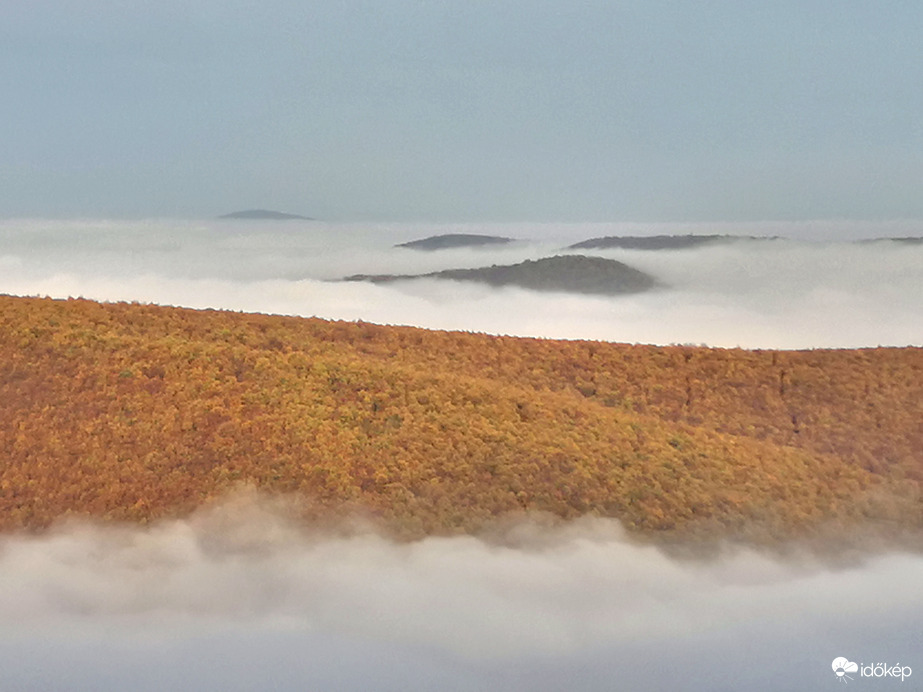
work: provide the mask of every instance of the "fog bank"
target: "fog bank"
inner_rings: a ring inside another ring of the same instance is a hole
[[[164,221],[139,222],[7,221],[0,224],[0,292],[22,295],[79,296],[100,300],[130,300],[202,308],[216,308],[539,337],[595,339],[635,343],[701,343],[721,347],[786,348],[923,345],[923,246],[891,242],[860,244],[849,242],[858,237],[921,235],[923,231],[912,223],[683,224],[519,224],[448,226],[323,224],[318,222]],[[536,292],[513,288],[493,289],[467,281],[419,280],[380,285],[331,281],[352,274],[411,274],[512,263],[554,255],[571,242],[604,235],[651,235],[665,232],[789,236],[793,240],[746,242],[671,251],[605,250],[586,253],[615,259],[652,274],[668,287],[638,295],[606,297]],[[491,248],[417,252],[392,245],[441,232],[478,232],[524,239],[519,243]]]
[[[902,663],[922,673],[920,623],[923,619],[923,556],[901,553],[869,555],[862,563],[835,570],[805,552],[786,560],[746,549],[729,549],[720,557],[704,561],[678,560],[627,539],[616,521],[588,519],[550,529],[524,523],[489,541],[471,537],[435,538],[400,545],[369,531],[330,533],[303,527],[245,496],[230,504],[183,520],[139,528],[69,524],[40,537],[6,536],[0,544],[0,657],[5,689],[133,690],[370,689],[528,690],[545,689],[596,690],[624,689],[749,690],[818,689],[836,682],[829,663],[839,655],[855,661]]]

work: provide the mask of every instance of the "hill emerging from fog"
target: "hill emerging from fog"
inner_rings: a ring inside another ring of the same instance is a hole
[[[577,255],[563,255],[536,260],[529,260],[513,265],[500,265],[471,269],[452,269],[414,275],[354,275],[344,278],[345,281],[365,281],[379,283],[428,278],[479,282],[494,287],[513,286],[540,291],[555,291],[588,294],[613,295],[642,292],[654,288],[657,284],[654,277],[618,261],[596,257]]]
[[[737,236],[727,235],[698,235],[688,234],[683,235],[625,236],[609,236],[590,239],[570,245],[567,249],[606,249],[613,248],[647,250],[660,250],[691,249],[707,245],[736,243],[745,240],[779,240],[775,237]]]
[[[219,219],[263,220],[314,220],[309,217],[275,211],[258,209],[246,210],[234,212],[220,216]]]
[[[400,247],[417,250],[431,251],[467,247],[478,247],[502,245],[515,242],[512,238],[500,236],[477,234],[440,234],[417,240],[397,244],[395,247]]]
[[[857,242],[865,244],[872,243],[886,243],[884,242],[900,243],[910,245],[923,245],[923,237],[911,236],[906,237],[886,237],[880,238],[864,239]]]
[[[402,536],[478,531],[504,519],[538,511],[566,519],[588,514],[619,518],[632,532],[665,538],[742,536],[762,540],[809,534],[822,528],[875,524],[896,532],[921,528],[920,484],[923,479],[923,348],[777,352],[539,340],[286,317],[85,301],[0,297],[0,526],[6,529],[40,528],[67,514],[136,521],[184,515],[244,484],[292,496],[314,517],[358,512]]]

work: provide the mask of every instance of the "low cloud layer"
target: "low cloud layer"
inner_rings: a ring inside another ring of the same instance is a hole
[[[856,661],[902,663],[923,672],[918,624],[923,618],[923,558],[916,554],[878,554],[847,567],[833,568],[804,552],[786,560],[739,548],[705,561],[671,559],[655,548],[632,543],[613,520],[584,520],[550,529],[526,523],[490,540],[455,536],[399,545],[370,532],[326,533],[303,528],[244,495],[223,508],[144,529],[71,524],[42,537],[4,537],[0,543],[0,660],[7,689],[86,689],[187,690],[314,689],[599,690],[620,689],[749,690],[816,689],[835,682],[829,663],[839,655]]]
[[[847,242],[859,237],[921,235],[915,224],[801,223],[727,226],[585,225],[413,226],[340,226],[315,223],[179,222],[64,222],[8,221],[0,225],[0,291],[20,295],[80,296],[103,300],[132,300],[203,308],[207,307],[555,338],[579,338],[656,344],[699,343],[722,347],[783,348],[895,346],[923,344],[923,246],[888,242],[865,244]],[[507,264],[554,254],[568,243],[596,236],[618,234],[648,235],[662,232],[785,235],[795,239],[787,242],[736,243],[682,251],[594,250],[592,254],[620,260],[652,274],[670,287],[640,295],[607,298],[562,294],[540,294],[515,288],[497,289],[461,282],[421,280],[382,286],[329,281],[355,273],[422,273],[448,268]],[[494,233],[531,240],[499,249],[463,249],[429,253],[393,248],[392,244],[441,232]]]

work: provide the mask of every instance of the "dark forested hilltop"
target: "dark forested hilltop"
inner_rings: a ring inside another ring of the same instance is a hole
[[[609,236],[590,239],[570,245],[567,249],[606,249],[613,248],[647,250],[660,250],[691,249],[707,245],[736,243],[745,240],[779,240],[776,237],[739,236],[714,234],[708,235],[698,235],[689,234],[683,235],[625,236]]]
[[[431,278],[477,282],[496,287],[513,286],[540,291],[557,291],[589,294],[612,295],[641,292],[657,287],[657,282],[652,276],[618,261],[603,258],[578,255],[564,255],[527,261],[512,265],[498,265],[469,269],[451,269],[416,275],[352,275],[343,279],[347,281],[365,281],[380,283],[425,278]]]
[[[404,537],[478,530],[502,518],[540,510],[564,518],[588,514],[619,518],[630,531],[648,536],[781,538],[809,534],[823,527],[875,524],[896,532],[920,529],[923,457],[923,348],[777,352],[539,340],[261,315],[85,301],[0,297],[0,527],[39,528],[66,514],[135,521],[181,515],[244,484],[303,499],[313,513],[359,511]]]

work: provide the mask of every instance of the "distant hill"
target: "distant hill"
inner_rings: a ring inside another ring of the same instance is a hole
[[[478,247],[488,245],[496,245],[514,242],[514,239],[498,236],[475,234],[443,234],[398,244],[394,247],[402,247],[411,249],[431,251],[454,248],[467,247]]]
[[[220,216],[221,219],[237,219],[260,220],[314,220],[309,217],[275,211],[258,209],[246,210],[234,212]]]
[[[654,288],[657,284],[655,278],[641,271],[615,260],[577,255],[565,255],[528,261],[512,265],[493,265],[489,267],[470,269],[453,269],[415,275],[354,275],[344,278],[345,281],[365,281],[380,283],[423,278],[434,278],[484,283],[491,286],[514,286],[541,291],[556,291],[608,295],[642,292]]]
[[[911,245],[923,244],[923,237],[915,237],[912,236],[908,237],[889,237],[864,239],[857,242],[865,244],[870,243],[894,242]]]
[[[662,250],[685,249],[693,248],[705,245],[737,242],[743,240],[776,240],[776,237],[737,236],[727,235],[690,235],[627,236],[611,236],[594,238],[571,245],[566,249],[599,249],[616,248],[646,250]]]
[[[42,529],[65,515],[138,522],[185,515],[244,484],[291,497],[312,518],[356,512],[403,537],[478,531],[534,511],[565,519],[586,515],[618,518],[631,533],[665,541],[733,537],[763,542],[793,537],[830,536],[837,551],[866,525],[918,537],[923,524],[923,348],[758,351],[529,339],[234,312],[0,296],[0,530]]]

